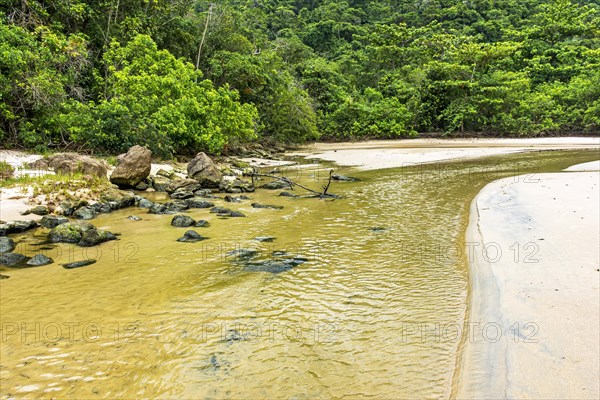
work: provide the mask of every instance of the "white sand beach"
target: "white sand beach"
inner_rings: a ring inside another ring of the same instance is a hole
[[[418,164],[495,155],[529,151],[564,149],[600,149],[600,137],[554,137],[548,138],[500,139],[496,138],[444,139],[418,139],[331,143],[318,143],[305,147],[302,152],[295,153],[311,159],[319,159],[327,161],[331,161],[343,166],[354,166],[364,170],[369,170],[400,167]]]
[[[487,341],[481,337],[467,341],[463,355],[457,398],[463,399],[502,398],[538,399],[555,398],[596,399],[600,397],[599,373],[600,345],[600,215],[600,173],[595,162],[567,168],[567,172],[536,175],[538,182],[526,182],[522,179],[506,178],[487,185],[472,203],[467,241],[475,250],[471,260],[472,305],[469,323],[490,324]],[[496,332],[496,327],[503,329],[499,338]],[[489,250],[487,254],[481,250],[485,245]],[[579,170],[596,172],[573,172]]]

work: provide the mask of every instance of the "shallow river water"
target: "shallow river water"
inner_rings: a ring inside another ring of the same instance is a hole
[[[211,227],[195,229],[210,239],[197,243],[176,242],[187,229],[170,227],[171,215],[148,215],[144,209],[130,208],[91,220],[97,226],[122,234],[121,240],[86,249],[62,244],[42,252],[61,263],[95,257],[97,264],[69,271],[56,264],[38,268],[2,271],[11,278],[0,281],[0,397],[121,398],[153,397],[207,399],[236,398],[445,398],[453,396],[464,337],[461,333],[470,300],[464,238],[470,201],[486,183],[503,176],[532,175],[514,179],[534,179],[537,172],[558,171],[570,165],[597,159],[597,151],[558,151],[521,154],[369,172],[338,170],[361,179],[357,182],[334,182],[329,191],[344,197],[332,200],[278,197],[279,191],[261,190],[249,196],[253,199],[239,204],[215,202],[245,213],[247,218],[220,219],[205,209],[190,210],[192,218],[210,220]],[[272,258],[275,250],[309,261],[281,273],[246,271],[229,251],[237,249],[258,249],[258,259]],[[287,171],[288,176],[311,187],[320,187],[328,171],[322,166]],[[20,235],[18,251],[32,256],[47,233],[42,227],[33,234]],[[251,208],[253,201],[285,207],[281,210]],[[251,239],[258,236],[273,236],[275,241],[262,243]],[[136,222],[126,219],[132,213],[143,218]]]

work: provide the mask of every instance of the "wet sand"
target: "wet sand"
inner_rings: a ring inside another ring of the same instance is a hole
[[[356,142],[336,143],[318,143],[305,147],[302,152],[295,154],[304,155],[311,159],[320,159],[333,162],[343,166],[355,166],[362,170],[368,170],[401,167],[418,164],[479,157],[529,151],[564,149],[600,149],[600,137],[558,137],[555,138],[497,139],[418,139]]]
[[[567,171],[596,171],[539,174],[528,180],[524,176],[501,179],[486,186],[472,203],[467,242],[472,249],[471,263],[472,303],[469,323],[488,324],[487,335],[479,335],[466,342],[456,398],[565,398],[596,399],[600,397],[599,379],[600,339],[600,284],[600,216],[600,175],[597,162],[571,167]],[[486,245],[489,252],[481,250]]]

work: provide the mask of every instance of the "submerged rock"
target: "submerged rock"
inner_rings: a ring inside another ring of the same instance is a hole
[[[49,216],[44,216],[40,221],[40,225],[46,228],[51,229],[59,225],[69,222],[68,218],[62,216],[58,216],[48,215]]]
[[[68,269],[73,269],[91,265],[97,262],[98,261],[94,259],[90,259],[88,260],[78,261],[70,263],[64,264],[62,264],[63,268]]]
[[[17,253],[5,253],[0,255],[0,265],[11,267],[17,267],[22,266],[30,259],[23,254]]]
[[[207,238],[202,236],[196,232],[192,230],[189,230],[185,232],[184,236],[176,240],[179,242],[196,242],[201,241],[207,239]]]
[[[141,219],[140,217],[133,215],[131,215],[127,217],[129,220],[136,221],[140,221]]]
[[[283,189],[291,189],[291,185],[289,183],[279,180],[277,180],[261,185],[260,188],[272,190]]]
[[[255,237],[251,240],[253,240],[261,242],[272,242],[276,239],[274,237],[266,236],[258,236],[260,237]]]
[[[0,280],[5,279],[9,279],[9,276],[0,274]]]
[[[175,215],[171,221],[171,225],[175,227],[189,227],[195,225],[196,221],[192,218],[188,216],[184,215]]]
[[[254,208],[273,209],[279,210],[284,208],[282,207],[284,206],[270,205],[266,205],[257,203],[253,203],[250,205]]]
[[[282,191],[284,192],[279,193],[279,196],[284,197],[290,197],[294,198],[299,197],[301,196],[285,191]]]
[[[258,255],[258,251],[253,249],[236,249],[227,252],[225,257],[229,257],[233,260],[230,261],[244,260],[248,260],[257,256]]]
[[[196,222],[194,226],[197,227],[207,227],[211,224],[208,221],[204,220],[200,220]]]
[[[54,263],[54,260],[42,254],[38,254],[34,256],[26,263],[26,264],[30,266],[42,266]]]
[[[189,208],[209,208],[214,207],[214,204],[208,201],[195,197],[194,198],[190,198],[185,200],[185,201]]]
[[[0,254],[4,253],[8,253],[12,252],[15,248],[16,246],[13,240],[13,239],[3,236],[4,237],[0,237]]]

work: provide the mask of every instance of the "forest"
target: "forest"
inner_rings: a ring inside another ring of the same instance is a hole
[[[598,133],[600,125],[600,6],[596,0],[403,0],[374,1],[354,0],[103,0],[0,0],[0,146],[36,150],[68,149],[103,154],[117,154],[136,144],[146,145],[157,155],[191,154],[201,150],[217,155],[251,140],[266,143],[300,143],[317,139],[330,141],[412,137],[424,132],[445,135],[477,134],[499,136],[528,136],[567,133]]]

